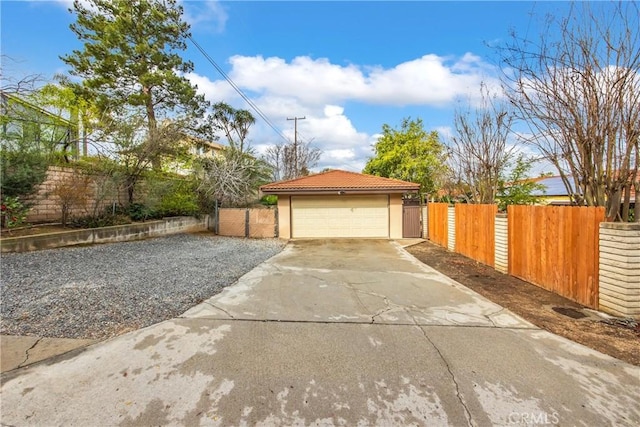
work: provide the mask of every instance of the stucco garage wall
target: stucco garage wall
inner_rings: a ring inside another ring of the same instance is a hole
[[[394,239],[401,239],[403,236],[403,209],[402,194],[389,194],[389,238]]]
[[[279,195],[277,204],[278,210],[278,224],[279,234],[278,234],[281,239],[291,239],[291,227],[290,206],[291,200],[290,196],[283,195]]]

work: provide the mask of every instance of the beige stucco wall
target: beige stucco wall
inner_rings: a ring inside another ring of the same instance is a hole
[[[402,194],[389,194],[389,239],[401,239],[403,236],[403,215]]]
[[[278,210],[278,231],[279,229],[278,237],[282,239],[291,239],[290,202],[290,196],[278,195],[278,200],[277,204]]]
[[[276,224],[275,209],[249,209],[249,238],[270,238],[277,237],[276,232]]]
[[[219,217],[218,234],[222,236],[245,236],[246,228],[246,209],[232,208],[227,208],[223,209],[220,209],[218,215]]]

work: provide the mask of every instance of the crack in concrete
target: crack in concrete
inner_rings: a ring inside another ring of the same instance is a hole
[[[197,319],[204,321],[221,322],[226,321],[243,322],[266,323],[279,323],[308,324],[331,325],[370,325],[373,323],[369,320],[337,321],[338,320],[304,320],[282,319],[263,319],[238,317],[230,319],[223,319],[202,317]],[[416,322],[409,323],[403,322],[376,322],[375,325],[382,326],[402,326],[419,327],[426,326],[434,328],[458,328],[481,329],[497,329],[493,326],[483,325],[468,325],[460,324],[456,325],[450,324],[424,324]],[[532,328],[522,327],[501,327],[500,330],[519,330],[530,331]],[[179,317],[179,319],[193,319],[190,317]]]
[[[371,324],[374,324],[375,322],[376,317],[378,317],[385,313],[390,311],[394,309],[394,307],[392,307],[388,304],[386,309],[378,310],[372,317]],[[388,302],[385,298],[385,303],[388,303]]]
[[[500,314],[505,311],[505,308],[503,306],[501,309],[495,312],[484,315],[494,326],[498,328],[500,326],[496,324],[493,318],[493,316],[499,315]]]
[[[25,366],[25,365],[28,361],[30,356],[29,353],[29,352],[37,346],[43,338],[42,336],[35,341],[33,345],[28,348],[25,352],[25,358],[18,366],[18,368]]]
[[[407,313],[414,321],[415,325],[422,333],[425,338],[435,350],[445,365],[448,372],[454,384],[456,396],[463,408],[465,413],[465,417],[467,421],[467,425],[472,427],[476,427],[477,425],[473,420],[470,411],[467,406],[460,392],[460,388],[456,378],[448,362],[440,350],[432,340],[428,336],[425,330],[417,322],[413,316],[407,311]]]
[[[346,282],[341,283],[350,290],[352,291],[357,302],[363,310],[364,312],[368,312],[370,311],[368,307],[363,303],[359,295],[360,291],[353,286],[353,284]],[[372,322],[373,324],[373,319]]]
[[[208,301],[203,301],[204,304],[208,305],[213,308],[219,310],[223,312],[233,320],[235,320],[234,316],[226,310],[222,308],[215,305]]]

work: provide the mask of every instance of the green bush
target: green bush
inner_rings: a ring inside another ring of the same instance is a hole
[[[125,210],[124,208],[124,213],[128,216],[134,221],[144,221],[150,219],[155,219],[163,216],[158,210],[156,210],[151,208],[141,203],[131,203]]]
[[[24,205],[17,197],[7,196],[3,200],[0,209],[1,221],[2,227],[15,228],[25,224],[29,207]]]
[[[35,187],[44,181],[49,163],[46,155],[37,151],[27,150],[9,150],[4,149],[0,152],[1,166],[1,190],[3,197],[12,197],[25,196],[33,193]]]
[[[184,215],[193,216],[199,214],[200,210],[197,196],[194,192],[192,194],[180,192],[175,192],[168,194],[162,198],[159,209],[163,216],[179,216]]]
[[[156,184],[162,186],[164,190],[161,195],[157,207],[158,212],[163,216],[197,216],[200,212],[199,196],[197,192],[193,181],[178,179],[167,179],[161,184]]]
[[[77,228],[97,228],[110,226],[128,224],[132,222],[129,216],[118,213],[114,214],[110,212],[106,212],[96,216],[90,216],[79,218],[74,218],[70,221],[69,226]]]
[[[272,206],[277,205],[277,203],[278,197],[275,195],[266,195],[261,198],[260,202],[264,205],[268,206]]]

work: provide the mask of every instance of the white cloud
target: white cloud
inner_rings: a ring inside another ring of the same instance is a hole
[[[344,108],[339,106],[333,105],[326,105],[324,109],[324,113],[326,117],[338,116],[343,114],[344,110]]]
[[[235,55],[229,59],[230,69],[227,73],[273,123],[278,126],[289,140],[293,140],[293,122],[286,122],[288,116],[306,117],[298,122],[299,139],[303,141],[310,141],[324,152],[317,169],[328,167],[360,171],[372,153],[372,145],[379,136],[357,129],[345,108],[346,103],[392,106],[410,106],[439,107],[451,105],[456,99],[472,100],[478,98],[481,81],[495,83],[491,66],[475,55],[469,53],[459,58],[428,55],[387,68],[377,66],[337,65],[324,58],[316,59],[306,56],[295,57],[291,62],[278,57],[246,56]],[[225,101],[237,108],[249,108],[246,104],[223,78],[213,80],[191,72],[187,77],[196,84],[211,102]],[[251,144],[261,154],[269,144],[284,142],[259,119],[251,134]],[[450,133],[450,129],[443,127],[438,129],[446,136]]]
[[[453,129],[449,126],[438,126],[433,130],[437,131],[441,142],[445,143],[446,144],[449,140],[450,141],[453,135]]]
[[[299,98],[316,104],[350,100],[368,103],[400,106],[407,105],[424,105],[441,106],[461,97],[477,98],[478,88],[483,81],[493,84],[495,79],[489,77],[492,68],[478,57],[468,53],[458,60],[434,55],[426,55],[420,58],[402,63],[392,68],[372,67],[359,67],[353,64],[344,66],[333,64],[326,58],[314,59],[307,56],[296,57],[290,63],[279,57],[245,56],[234,56],[230,58],[231,70],[228,75],[240,86],[252,91]]]

